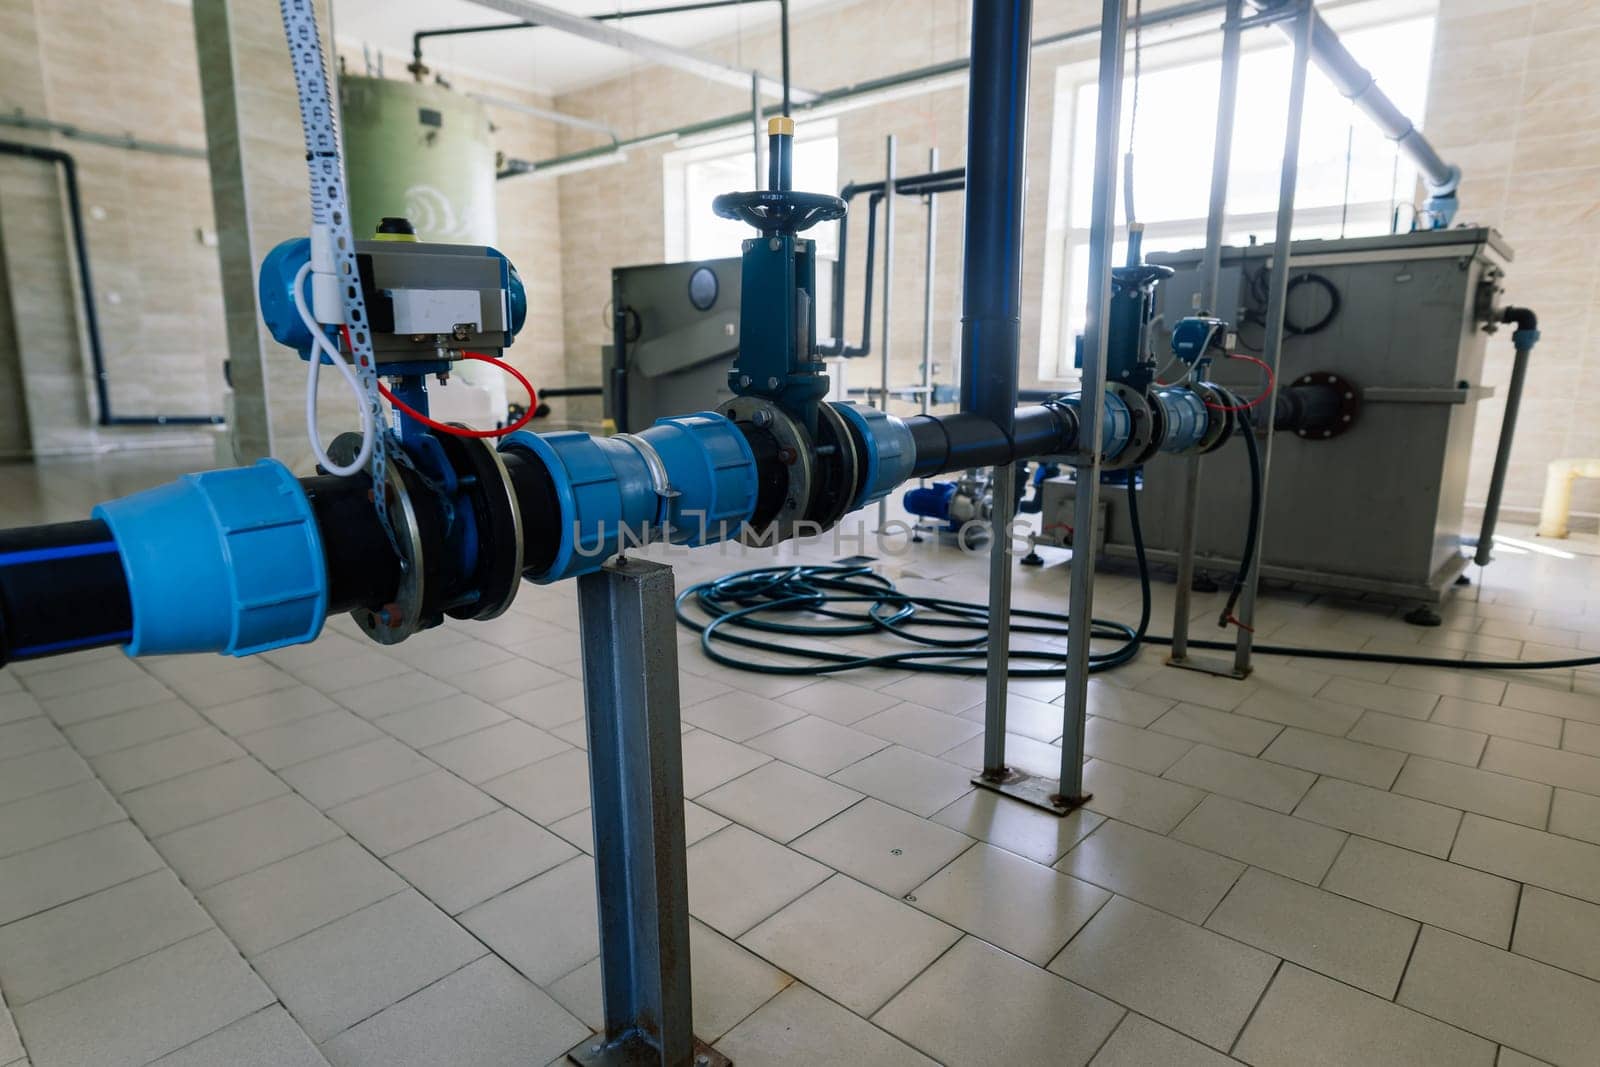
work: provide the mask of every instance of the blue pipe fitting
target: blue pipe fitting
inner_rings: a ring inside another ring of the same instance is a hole
[[[300,353],[303,358],[308,358],[314,339],[298,313],[293,296],[293,282],[300,269],[310,260],[310,238],[301,237],[284,241],[273,248],[263,259],[258,279],[258,300],[263,321],[275,341]],[[305,279],[303,292],[308,308],[312,305],[311,280],[309,276]]]
[[[895,488],[910,478],[915,462],[915,448],[910,430],[902,420],[875,408],[849,403],[833,403],[834,407],[862,440],[866,457],[866,470],[859,491],[849,510],[855,510],[884,498]]]
[[[319,635],[328,609],[328,579],[320,534],[311,505],[296,477],[282,464],[268,458],[251,467],[185,475],[175,482],[97,506],[92,515],[106,523],[120,552],[132,606],[133,630],[125,651],[132,656],[214,651],[240,657],[314,639]]]
[[[903,496],[903,505],[907,511],[922,518],[930,519],[942,524],[945,530],[952,532],[959,530],[959,525],[951,516],[950,504],[959,486],[954,482],[935,482],[928,485],[910,489]]]
[[[1101,420],[1101,452],[1103,459],[1110,460],[1119,455],[1128,444],[1132,433],[1132,416],[1125,402],[1112,391],[1105,391]],[[1065,406],[1074,409],[1082,426],[1081,405],[1081,396],[1072,396],[1061,399],[1060,403]],[[1080,450],[1083,446],[1081,440],[1077,445]]]
[[[1166,453],[1182,454],[1199,448],[1210,425],[1210,415],[1203,398],[1193,390],[1177,387],[1158,389],[1151,397],[1153,403],[1161,405],[1163,412],[1164,436],[1159,450]]]
[[[671,493],[663,500],[667,506],[664,516],[672,543],[693,547],[735,538],[754,510],[758,489],[755,458],[748,441],[729,419],[709,411],[661,419],[638,435],[659,455],[668,473]]]
[[[694,547],[734,537],[755,508],[757,484],[754,456],[742,434],[729,420],[713,412],[664,419],[637,435],[621,434],[602,439],[576,430],[542,434],[521,431],[508,436],[501,448],[526,450],[543,463],[552,479],[561,511],[560,542],[551,565],[541,573],[525,575],[536,583],[547,584],[594,571],[621,549],[670,537],[673,543]]]

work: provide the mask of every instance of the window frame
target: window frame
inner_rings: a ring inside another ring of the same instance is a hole
[[[1040,335],[1038,373],[1041,382],[1075,382],[1081,376],[1075,365],[1075,336],[1069,325],[1083,310],[1074,306],[1074,260],[1088,244],[1089,228],[1072,224],[1072,204],[1077,191],[1078,152],[1093,149],[1092,138],[1078,137],[1078,92],[1098,81],[1098,64],[1090,59],[1061,63],[1056,72]],[[1309,206],[1297,204],[1294,214],[1295,240],[1308,239],[1304,232],[1352,224],[1369,224],[1376,217],[1390,224],[1398,207],[1408,203],[1403,175],[1409,170],[1415,185],[1415,167],[1405,162],[1395,147],[1397,170],[1389,201],[1367,200]],[[1429,18],[1437,40],[1439,10],[1431,0],[1403,0],[1391,3],[1362,0],[1334,7],[1329,20],[1341,34],[1374,30]],[[1142,66],[1147,73],[1220,64],[1214,44],[1193,47],[1193,34],[1146,48]],[[1223,242],[1244,235],[1259,235],[1269,244],[1277,227],[1275,210],[1227,214]],[[1195,247],[1202,245],[1207,219],[1203,218],[1143,220],[1146,242],[1184,235],[1196,235]],[[1259,31],[1246,36],[1242,50],[1246,55],[1285,47],[1286,43]],[[1128,234],[1119,203],[1118,219],[1113,244],[1125,248]],[[1209,183],[1210,157],[1201,170]],[[1369,121],[1357,115],[1355,123]],[[1322,76],[1313,68],[1310,77]]]

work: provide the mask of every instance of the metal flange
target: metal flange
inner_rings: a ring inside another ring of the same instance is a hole
[[[1113,457],[1103,457],[1101,465],[1103,470],[1125,469],[1137,466],[1149,459],[1159,448],[1160,439],[1157,433],[1156,421],[1142,392],[1122,383],[1118,382],[1106,384],[1106,390],[1119,398],[1128,409],[1130,419],[1129,438],[1123,448]]]
[[[400,577],[393,602],[375,608],[363,606],[351,611],[351,617],[368,637],[382,645],[399,644],[422,629],[425,582],[426,557],[421,522],[399,465],[390,462],[384,469],[386,487],[385,506],[396,549],[400,557]],[[340,464],[349,464],[359,452],[361,437],[355,433],[345,433],[336,438],[328,449],[330,457]]]
[[[1330,372],[1312,372],[1303,375],[1292,383],[1292,387],[1325,387],[1337,398],[1338,405],[1336,415],[1332,420],[1309,427],[1299,427],[1294,432],[1299,438],[1310,440],[1327,440],[1341,435],[1350,429],[1358,419],[1361,407],[1361,389],[1352,382]]]
[[[758,397],[738,397],[724,403],[717,412],[735,423],[748,423],[770,434],[778,445],[777,457],[787,478],[783,502],[771,522],[777,540],[782,541],[795,536],[797,524],[808,517],[815,476],[815,459],[810,436],[799,422],[776,405]],[[771,544],[766,531],[751,530],[748,525],[739,538],[745,544],[760,546]]]
[[[1234,431],[1237,420],[1231,410],[1240,407],[1239,399],[1228,390],[1212,382],[1198,382],[1191,387],[1204,399],[1208,411],[1213,417],[1208,419],[1206,432],[1202,436],[1197,452],[1202,455],[1216,451],[1230,439]]]

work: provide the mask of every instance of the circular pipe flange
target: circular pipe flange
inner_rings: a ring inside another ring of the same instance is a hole
[[[403,479],[398,464],[388,462],[385,466],[386,509],[395,547],[400,555],[400,579],[392,602],[377,609],[364,606],[351,611],[351,617],[368,637],[382,645],[399,644],[422,629],[425,559],[424,540],[418,515],[411,499],[409,487]],[[348,464],[358,454],[361,440],[359,433],[345,433],[336,438],[327,451],[337,463]]]
[[[1312,372],[1301,376],[1291,383],[1291,387],[1322,387],[1328,389],[1336,398],[1338,403],[1336,419],[1313,426],[1297,428],[1294,432],[1300,438],[1310,440],[1327,440],[1341,435],[1350,429],[1358,419],[1361,408],[1361,390],[1349,380],[1328,372]]]
[[[828,403],[818,404],[818,433],[817,452],[819,463],[813,469],[814,487],[812,507],[806,517],[826,529],[834,525],[854,508],[861,477],[859,464],[860,454],[856,439],[842,414]],[[836,461],[822,466],[829,457],[836,457]]]
[[[1212,382],[1199,382],[1191,387],[1204,398],[1209,415],[1207,428],[1196,451],[1202,456],[1217,450],[1231,438],[1238,420],[1229,409],[1240,407],[1239,399],[1228,390]]]
[[[1158,451],[1160,439],[1156,431],[1155,420],[1142,393],[1120,382],[1106,384],[1106,390],[1121,399],[1128,410],[1130,418],[1129,440],[1115,456],[1102,459],[1101,468],[1108,470],[1125,469],[1136,466],[1144,462]]]
[[[485,621],[499,616],[511,606],[520,585],[524,558],[523,535],[519,502],[508,471],[498,452],[486,439],[449,437],[461,447],[460,459],[468,465],[480,488],[484,520],[490,530],[480,531],[479,543],[494,547],[480,570],[479,598],[464,610],[446,612],[453,617]]]
[[[814,485],[814,460],[811,441],[803,426],[777,406],[756,397],[738,397],[724,403],[716,412],[736,423],[747,422],[771,434],[778,444],[778,456],[787,477],[784,502],[770,524],[779,542],[795,536],[795,524],[805,519]],[[739,537],[742,543],[759,547],[774,543],[766,537],[766,532],[746,528]]]

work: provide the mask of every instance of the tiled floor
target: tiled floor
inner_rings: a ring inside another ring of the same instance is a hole
[[[1578,1065],[1600,1064],[1600,671],[1509,674],[1264,657],[1251,681],[1223,681],[1164,668],[1157,650],[1092,683],[1087,808],[1062,821],[969,787],[981,757],[982,685],[889,671],[817,681],[740,673],[709,662],[680,634],[696,1028],[741,1064],[951,1064]],[[454,624],[393,649],[369,645],[341,618],[314,644],[239,662],[209,655],[134,662],[107,650],[0,671],[0,993],[0,1065],[548,1064],[597,1025],[600,1008],[589,801],[573,588],[524,588],[511,614],[489,624]],[[1569,559],[1505,551],[1480,595],[1457,597],[1439,630],[1415,630],[1372,603],[1278,592],[1261,604],[1261,641],[1529,659],[1600,649],[1600,554],[1591,538]],[[153,455],[0,470],[1,523],[80,517],[92,502],[196,465],[195,456]],[[1013,682],[1010,759],[1049,771],[1061,731],[1058,683]],[[981,596],[985,563],[931,550],[885,563],[903,587]],[[1061,606],[1063,569],[1017,572],[1019,605]],[[673,555],[680,585],[751,563],[714,551]],[[1101,576],[1097,611],[1131,617],[1138,591],[1127,575]],[[1157,585],[1157,629],[1163,630],[1171,586]]]

